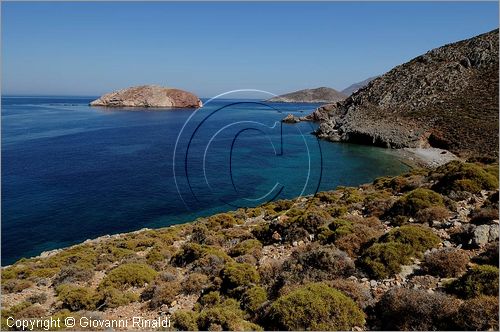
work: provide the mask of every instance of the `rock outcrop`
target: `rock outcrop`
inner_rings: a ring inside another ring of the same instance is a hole
[[[95,100],[90,103],[90,106],[119,107],[143,107],[148,108],[152,107],[161,108],[194,108],[201,107],[202,103],[200,99],[192,93],[177,89],[163,87],[152,85],[145,85],[143,86],[131,87],[106,94]]]
[[[268,99],[266,102],[279,102],[302,103],[330,103],[339,101],[345,99],[346,95],[343,94],[334,89],[326,87],[319,87],[321,88],[299,90],[294,92],[282,95]]]
[[[321,120],[317,136],[333,141],[345,141],[396,148],[411,147],[435,147],[448,150],[462,157],[481,156],[498,157],[499,52],[498,29],[470,39],[447,45],[433,50],[393,69],[384,75],[375,79],[345,100],[323,112],[327,119]]]

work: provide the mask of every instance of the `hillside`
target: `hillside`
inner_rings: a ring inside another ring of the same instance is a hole
[[[305,89],[282,95],[268,99],[266,102],[282,102],[305,103],[323,103],[336,102],[345,99],[346,95],[342,94],[334,89],[326,87],[321,87],[313,89]]]
[[[334,141],[343,141],[397,148],[406,147],[422,147],[431,146],[446,149],[463,157],[480,156],[498,157],[498,128],[499,52],[498,29],[470,39],[447,45],[433,50],[393,69],[387,73],[375,79],[366,87],[359,90],[345,100],[325,108],[328,119],[321,121],[317,136]]]
[[[132,324],[131,317],[140,315],[145,319],[170,317],[173,330],[337,330],[498,330],[498,170],[498,165],[467,164],[453,162],[434,170],[416,170],[398,177],[377,179],[373,184],[321,193],[291,201],[277,201],[255,208],[248,208],[200,219],[193,223],[158,229],[104,237],[65,249],[53,251],[37,258],[22,260],[2,270],[2,330],[9,329],[8,317],[19,319],[38,317],[75,318],[77,322],[96,322],[93,329],[103,329],[114,319],[130,320],[125,329],[152,329]],[[88,329],[77,325],[75,330]]]

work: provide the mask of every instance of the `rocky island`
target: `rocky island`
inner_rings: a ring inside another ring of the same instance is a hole
[[[339,101],[345,99],[347,96],[341,93],[334,89],[326,87],[321,87],[313,89],[307,89],[301,90],[286,94],[274,97],[265,101],[268,102],[276,102],[299,103],[330,103]]]
[[[169,108],[195,108],[202,107],[202,101],[196,96],[189,92],[177,89],[164,87],[153,85],[142,85],[144,86],[131,87],[106,94],[95,100],[90,103],[90,106],[117,107]]]

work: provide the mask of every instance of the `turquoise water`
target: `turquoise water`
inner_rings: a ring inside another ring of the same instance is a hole
[[[146,227],[159,227],[190,221],[202,216],[246,206],[254,206],[274,199],[289,198],[335,188],[339,185],[356,185],[368,182],[379,176],[401,173],[408,168],[387,150],[379,148],[319,141],[312,134],[315,124],[282,125],[280,121],[287,113],[306,114],[316,108],[316,104],[278,104],[266,105],[253,100],[219,100],[211,102],[197,112],[191,110],[141,111],[101,109],[87,106],[92,97],[2,97],[2,265],[10,264],[20,258],[39,254],[43,251],[73,244],[102,235],[135,230]]]

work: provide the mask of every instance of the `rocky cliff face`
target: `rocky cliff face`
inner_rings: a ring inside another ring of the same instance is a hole
[[[336,102],[345,99],[347,96],[339,92],[334,89],[325,87],[320,87],[320,88],[300,90],[298,91],[286,94],[268,99],[267,102],[276,102],[313,103],[327,103]]]
[[[143,86],[131,87],[103,95],[99,99],[95,100],[90,103],[91,106],[120,107],[163,107],[186,108],[194,108],[203,106],[201,100],[193,94],[182,90],[150,85],[145,85]]]
[[[317,136],[334,141],[347,141],[395,148],[432,146],[446,149],[465,157],[481,155],[498,156],[498,128],[499,48],[498,29],[470,39],[447,45],[433,50],[393,69],[384,75],[377,78],[345,100],[334,105],[330,105],[321,113],[328,118],[321,121]]]

